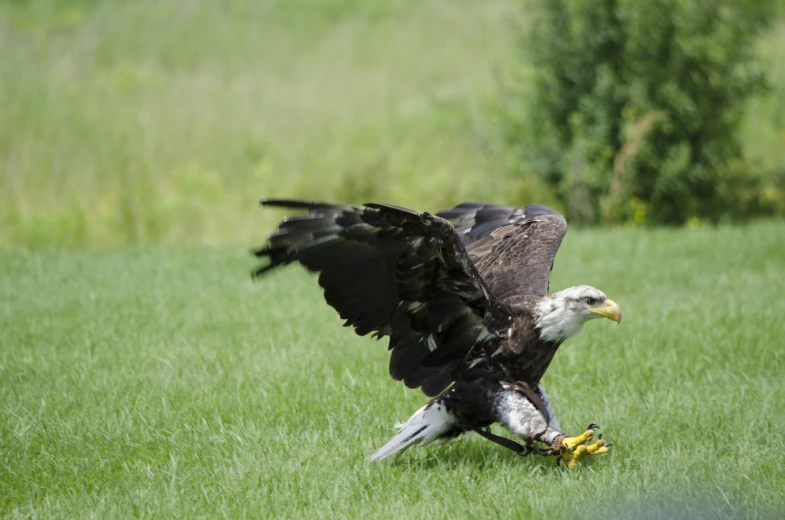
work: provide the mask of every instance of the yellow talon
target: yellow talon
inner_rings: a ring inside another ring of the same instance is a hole
[[[591,455],[596,455],[606,453],[610,450],[606,443],[604,439],[600,439],[596,442],[586,447],[587,453]]]
[[[586,446],[582,445],[576,448],[572,453],[572,457],[568,463],[568,468],[572,469],[586,456],[587,452]]]
[[[592,429],[587,429],[583,434],[573,437],[565,437],[561,440],[560,445],[562,449],[560,456],[561,461],[567,464],[568,468],[574,469],[580,461],[587,456],[603,454],[609,452],[609,446],[602,437],[592,444],[585,444],[589,441],[593,439],[594,433]]]
[[[588,441],[592,439],[594,434],[593,430],[589,429],[580,435],[575,437],[565,437],[561,443],[562,447],[568,450],[572,450]]]

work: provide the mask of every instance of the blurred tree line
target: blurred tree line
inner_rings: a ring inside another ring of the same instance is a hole
[[[636,0],[523,0],[529,25],[520,43],[522,52],[522,74],[507,96],[503,110],[506,140],[520,160],[521,171],[536,174],[553,192],[573,222],[588,224],[604,223],[681,224],[695,219],[718,220],[785,212],[785,171],[764,171],[743,156],[738,132],[747,99],[767,89],[766,72],[756,57],[754,43],[772,18],[777,6],[769,0],[662,0],[641,2]]]
[[[508,204],[545,203],[565,212],[572,224],[673,224],[732,220],[770,214],[785,216],[785,0],[524,0],[360,2],[356,0],[296,0],[213,2],[136,0],[0,2],[0,248],[105,247],[157,243],[249,243],[281,216],[255,208],[256,196],[315,198],[356,203],[383,201],[434,212],[469,198]]]

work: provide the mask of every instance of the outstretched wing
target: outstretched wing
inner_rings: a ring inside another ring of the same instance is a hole
[[[453,381],[467,354],[473,347],[488,348],[499,339],[497,333],[485,326],[485,320],[504,313],[497,301],[484,284],[454,229],[447,221],[429,214],[381,204],[357,206],[287,200],[262,200],[264,206],[308,211],[303,214],[287,217],[269,237],[269,244],[256,252],[256,256],[269,260],[253,273],[261,275],[277,267],[297,261],[310,270],[318,272],[326,300],[359,335],[390,336],[390,374],[396,380],[402,380],[410,388],[420,387],[429,396],[438,394]]]
[[[549,276],[556,253],[567,230],[567,224],[562,215],[549,207],[534,204],[519,208],[472,202],[465,202],[452,209],[440,212],[436,215],[454,222],[454,226],[477,269],[488,287],[500,301],[508,301],[529,296],[546,296],[549,289]]]

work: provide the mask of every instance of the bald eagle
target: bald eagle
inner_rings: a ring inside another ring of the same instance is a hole
[[[621,308],[600,290],[583,284],[549,294],[549,274],[567,227],[564,217],[551,208],[533,204],[522,208],[467,202],[435,215],[385,204],[348,205],[294,200],[261,200],[262,206],[301,211],[285,218],[255,255],[265,261],[253,274],[259,276],[296,261],[316,273],[326,300],[359,336],[389,337],[390,376],[410,388],[419,388],[432,399],[398,427],[396,436],[369,458],[378,461],[413,446],[449,440],[471,431],[520,454],[554,455],[572,467],[585,456],[608,452],[609,445],[601,437],[593,443],[595,423],[578,436],[568,436],[560,427],[540,382],[560,344],[580,331],[586,322],[601,317],[621,322]],[[489,425],[500,423],[525,445],[492,433]]]

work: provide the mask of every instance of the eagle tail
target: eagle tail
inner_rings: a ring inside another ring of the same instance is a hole
[[[403,424],[396,425],[399,429],[397,434],[385,445],[368,458],[370,462],[384,459],[394,454],[403,452],[411,446],[420,445],[424,446],[451,433],[456,428],[457,418],[439,401],[433,401],[418,410]]]

